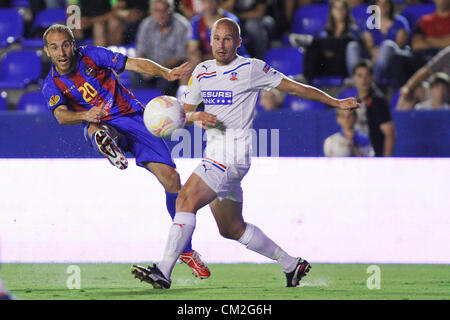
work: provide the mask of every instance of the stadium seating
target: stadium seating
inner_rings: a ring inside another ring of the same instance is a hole
[[[306,111],[321,110],[325,110],[327,106],[320,102],[303,99],[300,98],[295,96],[290,95],[286,95],[282,105],[282,109],[288,109],[294,111]]]
[[[351,9],[351,14],[356,24],[360,29],[360,30],[364,30],[365,29],[365,25],[367,20],[370,15],[366,13],[368,5],[366,4],[362,4],[356,6]]]
[[[275,69],[287,76],[295,76],[301,74],[303,71],[303,54],[299,49],[291,47],[281,47],[277,48],[269,49],[266,53],[264,60]]]
[[[355,97],[357,94],[357,89],[354,87],[349,87],[340,92],[339,96],[338,97],[339,99],[343,99],[351,97]]]
[[[30,0],[13,0],[11,4],[13,8],[14,7],[29,7],[30,5]]]
[[[24,111],[30,113],[48,112],[48,109],[47,104],[43,96],[41,91],[32,91],[23,94],[18,103],[17,106],[16,110],[20,111]]]
[[[132,92],[137,99],[138,100],[145,106],[149,101],[158,96],[162,94],[158,89],[135,89],[137,90],[133,90]]]
[[[66,20],[66,13],[64,9],[56,8],[51,8],[53,9],[48,9],[40,11],[35,18],[32,26],[32,30],[33,30],[40,27],[45,29],[55,23],[64,23]]]
[[[13,51],[6,53],[2,60],[0,62],[0,89],[24,89],[29,84],[37,81],[41,75],[42,65],[40,54],[34,51],[19,50],[17,51]]]
[[[18,41],[23,36],[24,32],[24,21],[22,15],[15,9],[0,9],[0,48],[6,48],[11,44]]]
[[[66,19],[66,13],[64,9],[56,8],[48,9],[39,12],[33,22],[31,29],[31,33],[34,35],[39,34],[44,32],[38,32],[39,30],[43,31],[50,26],[55,23],[63,23]],[[44,44],[43,40],[40,36],[35,38],[24,38],[21,44],[25,48],[42,47]]]
[[[324,86],[342,86],[344,82],[344,78],[336,76],[325,76],[321,77],[318,77],[313,79],[312,81],[312,85],[315,86],[319,87]]]
[[[424,15],[429,14],[435,11],[436,9],[435,5],[430,3],[425,3],[427,4],[416,4],[407,6],[401,13],[401,15],[405,17],[408,21],[411,30],[415,30],[414,29],[419,19]]]
[[[299,8],[294,14],[291,31],[293,33],[314,35],[314,34],[322,29],[326,24],[328,12],[328,4],[315,4],[313,5],[309,5]]]

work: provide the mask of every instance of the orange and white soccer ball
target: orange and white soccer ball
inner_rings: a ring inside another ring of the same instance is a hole
[[[149,132],[158,137],[165,138],[169,138],[175,130],[184,127],[186,120],[186,115],[183,107],[179,101],[175,97],[163,95],[164,96],[159,96],[151,100],[146,106],[143,117],[145,125]]]

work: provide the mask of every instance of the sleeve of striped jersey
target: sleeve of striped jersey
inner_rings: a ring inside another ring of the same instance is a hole
[[[103,47],[89,46],[88,47],[84,47],[82,53],[90,57],[98,66],[106,68],[110,68],[114,70],[118,73],[120,73],[124,71],[127,59],[127,56],[118,52],[114,52],[111,50]]]
[[[256,89],[260,89],[269,90],[279,85],[285,76],[281,73],[273,68],[268,64],[261,60],[257,59],[252,59],[252,65],[250,80],[250,84],[251,88]]]
[[[53,83],[51,78],[51,80],[47,80],[44,84],[42,88],[42,92],[45,100],[49,109],[52,113],[59,105],[67,105],[67,102],[64,96],[58,87]]]
[[[188,87],[185,92],[185,97],[184,101],[186,104],[197,105],[201,103],[202,101],[200,84],[197,78],[198,70],[198,66],[197,66],[192,73],[191,77],[189,81]]]

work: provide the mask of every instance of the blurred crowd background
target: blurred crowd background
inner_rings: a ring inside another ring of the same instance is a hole
[[[170,68],[187,61],[196,64],[212,57],[209,39],[212,25],[219,18],[228,17],[240,23],[244,43],[239,50],[240,55],[262,59],[286,75],[300,82],[318,87],[339,98],[356,96],[363,106],[355,112],[336,113],[336,123],[341,130],[323,142],[324,154],[331,156],[389,156],[393,154],[397,135],[392,114],[408,110],[427,111],[450,110],[449,78],[450,70],[450,0],[221,0],[96,0],[0,0],[0,111],[34,113],[49,112],[39,88],[52,65],[43,51],[42,33],[53,23],[73,23],[74,14],[80,8],[81,20],[74,32],[78,45],[98,45],[136,57],[148,58]],[[120,75],[121,82],[144,103],[161,93],[181,97],[189,77],[171,82],[126,71]],[[333,112],[329,106],[293,97],[275,90],[261,92],[257,107],[257,113],[292,111],[297,112]]]

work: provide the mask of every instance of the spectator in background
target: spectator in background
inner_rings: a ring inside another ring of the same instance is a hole
[[[413,75],[400,90],[400,96],[397,103],[396,110],[408,110],[413,108],[418,101],[425,101],[427,94],[427,90],[423,84],[428,77],[434,73],[441,72],[445,72],[450,78],[450,46],[448,46],[444,49],[443,49],[435,56],[424,66],[417,71]],[[450,102],[450,96],[449,94],[447,102]]]
[[[181,64],[187,59],[186,55],[190,29],[189,21],[180,14],[174,12],[174,7],[173,0],[151,0],[150,10],[151,14],[143,20],[138,29],[136,45],[136,57],[150,59],[167,68],[172,68]],[[132,73],[135,87],[151,87],[159,89],[163,94],[175,96],[177,90],[178,82],[170,82],[165,79],[159,77],[155,78],[141,74]],[[187,79],[182,81],[187,82]]]
[[[356,130],[355,125],[357,115],[355,110],[344,110],[336,109],[336,120],[341,129],[340,131],[326,138],[324,142],[324,154],[328,157],[373,157],[375,154],[370,142],[370,140],[368,136]]]
[[[201,13],[203,9],[202,7],[201,0],[180,0],[178,5],[178,9],[186,18],[190,20],[191,19],[195,16]]]
[[[285,92],[281,91],[276,88],[274,88],[270,90],[261,90],[259,101],[259,105],[263,110],[268,111],[277,110],[281,108],[282,106],[283,101],[285,97]]]
[[[211,37],[211,29],[215,21],[224,17],[230,18],[239,23],[239,19],[233,14],[220,8],[221,0],[201,0],[202,8],[202,13],[192,18],[191,21],[192,34],[188,46],[188,57],[190,62],[194,65],[206,60],[213,59],[212,50],[210,43]]]
[[[245,45],[251,56],[259,59],[263,59],[266,52],[269,48],[271,38],[275,31],[275,22],[273,18],[266,14],[267,10],[267,5],[266,0],[247,0],[243,1],[235,0],[224,0],[222,6],[222,8],[235,14],[241,22],[243,26],[243,35],[248,41]]]
[[[137,32],[139,26],[142,21],[147,15],[149,11],[148,0],[119,0],[116,6],[113,7],[112,14],[115,19],[111,20],[116,24],[111,27],[115,31],[112,35],[111,44],[130,44],[134,42]]]
[[[347,47],[350,42],[356,40],[358,36],[358,30],[352,19],[349,6],[346,0],[332,0],[329,5],[330,6],[327,23],[324,29],[314,36],[312,43],[306,47],[304,59],[304,76],[309,83],[313,78],[321,76],[338,76],[344,78],[351,75],[351,68],[359,60],[351,61],[350,58],[355,58],[355,55],[346,56]]]
[[[374,3],[380,8],[380,29],[370,29],[367,25],[361,36],[363,44],[363,49],[356,41],[349,45],[350,60],[354,61],[363,58],[369,58],[374,65],[374,79],[376,83],[381,83],[383,78],[390,77],[389,66],[395,54],[406,54],[405,47],[407,45],[410,32],[410,28],[407,19],[400,15],[395,15],[395,4],[393,0],[378,0]]]
[[[393,66],[392,71],[394,78],[394,88],[400,88],[410,78],[413,73],[429,61],[432,57],[436,55],[438,51],[450,45],[450,0],[434,0],[436,7],[436,11],[420,18],[414,30],[411,42],[412,54],[407,55],[403,54],[396,54],[393,59]]]
[[[414,109],[419,110],[450,110],[450,106],[447,102],[448,94],[450,88],[450,84],[449,77],[446,73],[440,72],[434,74],[430,77],[429,86],[429,92],[430,98],[415,105]]]
[[[357,98],[361,101],[361,107],[357,109],[357,120],[355,126],[357,130],[369,136],[371,144],[374,149],[376,157],[388,157],[392,156],[394,148],[396,135],[394,124],[391,117],[389,103],[378,88],[376,88],[373,78],[373,68],[370,60],[362,60],[355,65],[353,72],[353,78],[358,94]]]
[[[113,5],[117,2],[114,0],[101,0],[97,1],[79,0],[68,0],[66,5],[76,5],[80,7],[81,11],[81,29],[75,29],[73,30],[75,38],[78,40],[86,39],[92,37],[95,46],[101,46],[106,47],[111,44],[116,44],[109,40],[113,35],[113,30],[109,27],[117,23],[112,17],[110,20],[110,15]]]

